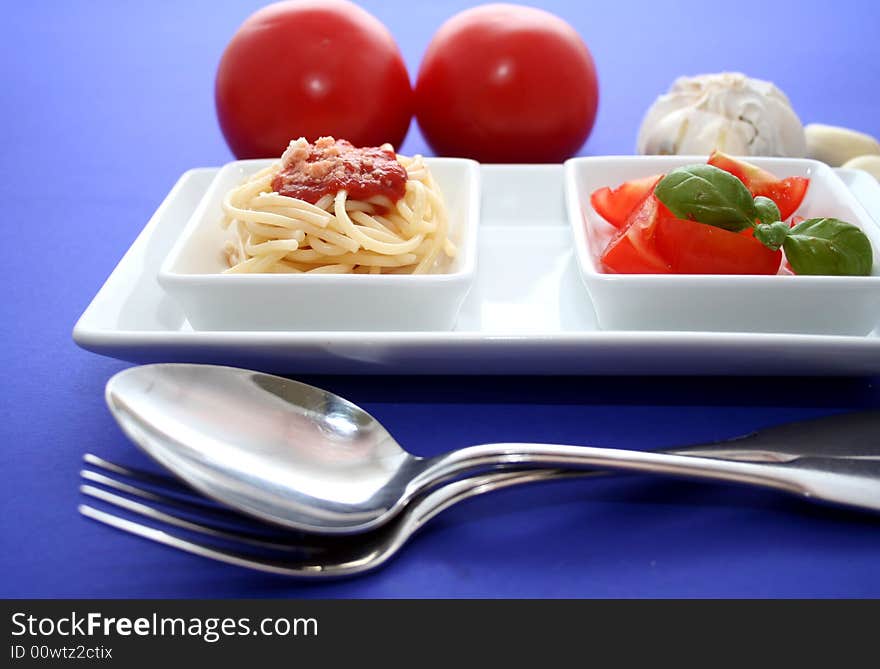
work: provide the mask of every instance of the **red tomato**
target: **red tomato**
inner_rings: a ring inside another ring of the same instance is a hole
[[[601,258],[606,270],[613,273],[737,274],[777,274],[782,258],[781,251],[771,251],[748,234],[730,232],[714,226],[677,218],[651,194],[631,216],[626,227],[609,244]]]
[[[416,85],[416,117],[427,141],[437,154],[474,158],[486,162],[559,162],[576,153],[586,140],[594,124],[598,102],[598,85],[595,67],[590,52],[575,30],[560,18],[536,8],[503,4],[490,4],[463,11],[446,22],[434,36],[421,63]]]
[[[593,207],[603,218],[617,228],[622,228],[631,212],[651,193],[663,175],[656,175],[630,181],[614,189],[606,187],[597,190],[592,193],[590,200]]]
[[[770,173],[747,162],[738,160],[719,151],[715,151],[709,156],[708,164],[715,166],[728,172],[739,178],[755,197],[762,196],[767,197],[775,202],[780,211],[782,220],[786,219],[794,213],[800,205],[804,198],[809,184],[809,179],[802,177],[791,177],[780,180]]]
[[[388,141],[398,148],[405,137],[412,115],[412,89],[401,54],[390,33],[377,19],[359,7],[344,0],[291,0],[266,6],[250,16],[236,32],[221,58],[216,77],[215,98],[219,122],[229,147],[238,158],[274,157],[280,155],[291,140],[302,136],[313,142],[325,134],[350,141],[356,146],[377,146]]]

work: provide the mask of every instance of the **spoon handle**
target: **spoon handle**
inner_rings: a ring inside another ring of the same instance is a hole
[[[440,513],[465,500],[491,492],[515,486],[539,482],[565,480],[576,478],[585,478],[604,473],[599,471],[560,470],[554,469],[528,469],[506,472],[494,472],[465,478],[447,483],[420,497],[413,501],[404,515],[405,519],[405,526],[395,539],[395,543],[403,544],[407,538]]]
[[[622,471],[642,472],[746,484],[776,489],[801,496],[880,512],[880,460],[849,458],[800,457],[784,462],[764,463],[733,461],[698,456],[565,445],[514,443],[497,443],[469,447],[427,460],[425,469],[415,477],[407,490],[408,498],[432,488],[441,481],[481,472],[499,466],[578,468],[601,468]]]

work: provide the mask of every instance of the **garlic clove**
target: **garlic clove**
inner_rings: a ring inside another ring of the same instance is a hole
[[[808,124],[805,128],[807,147],[809,157],[826,163],[834,167],[842,166],[851,159],[869,154],[875,154],[880,155],[880,143],[873,137],[867,134],[841,127],[822,124]]]
[[[841,166],[848,169],[859,169],[867,172],[880,182],[880,155],[876,154],[868,154],[852,158]]]

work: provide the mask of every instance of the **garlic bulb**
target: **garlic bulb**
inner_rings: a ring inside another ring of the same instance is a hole
[[[678,78],[667,93],[658,97],[645,116],[639,132],[636,151],[641,154],[706,154],[716,149],[735,155],[752,155],[802,157],[807,153],[804,130],[786,95],[770,82],[751,78],[739,73],[720,73]]]

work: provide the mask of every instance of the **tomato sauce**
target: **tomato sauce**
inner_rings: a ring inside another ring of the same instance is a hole
[[[407,175],[405,168],[397,161],[394,151],[386,147],[355,147],[347,140],[335,140],[331,137],[322,137],[310,145],[304,138],[292,142],[282,157],[282,168],[272,181],[272,189],[281,195],[300,199],[313,204],[327,194],[334,195],[341,190],[346,190],[349,199],[365,200],[378,195],[386,196],[394,203],[405,195]]]

